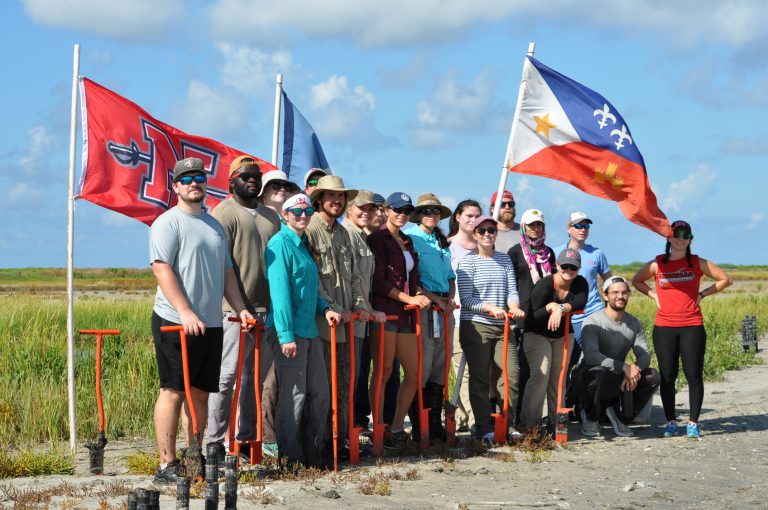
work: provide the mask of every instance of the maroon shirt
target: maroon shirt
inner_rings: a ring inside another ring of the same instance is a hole
[[[381,311],[388,315],[395,315],[399,318],[394,323],[399,326],[404,327],[411,326],[412,311],[405,311],[405,303],[388,297],[388,293],[394,288],[405,293],[407,280],[409,283],[409,294],[414,295],[421,290],[420,278],[418,270],[418,258],[413,248],[413,243],[410,237],[401,231],[399,235],[414,260],[414,267],[408,275],[409,279],[406,278],[406,262],[401,247],[393,237],[385,222],[377,231],[370,234],[367,238],[368,244],[374,256],[375,264],[372,283],[372,292],[371,303],[374,309]]]

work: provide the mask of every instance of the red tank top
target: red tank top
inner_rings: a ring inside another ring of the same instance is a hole
[[[676,260],[670,260],[666,264],[662,263],[663,255],[656,256],[657,270],[655,278],[656,290],[660,304],[660,308],[657,313],[654,325],[673,327],[694,326],[703,325],[703,319],[700,307],[696,304],[697,296],[699,292],[702,273],[698,256],[692,255],[691,260],[692,267],[690,267],[687,258]]]

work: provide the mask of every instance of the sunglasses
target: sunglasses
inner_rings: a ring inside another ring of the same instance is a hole
[[[300,208],[299,207],[295,208],[287,209],[288,212],[292,213],[295,218],[300,218],[305,213],[307,217],[311,217],[315,213],[315,209],[311,207],[305,208]]]
[[[493,235],[497,233],[497,227],[493,226],[488,226],[490,227],[478,227],[474,230],[476,231],[478,235],[482,236],[486,234],[487,233],[491,235]]]
[[[560,266],[561,268],[562,269],[568,271],[577,271],[580,269],[576,266],[571,264],[564,264]]]
[[[516,204],[515,201],[502,201],[501,204],[501,208],[514,208]]]
[[[392,212],[393,211],[397,214],[404,214],[409,215],[413,213],[414,209],[412,206],[403,206],[405,207],[396,208],[392,208]]]
[[[435,207],[433,208],[424,208],[420,210],[421,214],[426,216],[435,215],[441,215],[442,212],[440,208]]]
[[[693,238],[693,237],[692,233],[687,231],[688,230],[676,230],[674,233],[673,237],[676,238],[684,239],[685,240],[689,240]]]
[[[261,174],[259,173],[240,173],[242,174],[238,174],[238,176],[243,182],[247,182],[252,179],[255,180],[261,180]]]
[[[578,230],[584,229],[588,230],[591,228],[591,224],[587,223],[578,223],[570,225],[574,228]]]
[[[314,178],[312,179],[307,180],[307,186],[317,186],[319,179]]]
[[[199,184],[203,184],[207,182],[207,176],[204,174],[196,174],[194,175],[183,175],[176,179],[176,183],[177,182],[183,185],[190,185],[193,181]]]
[[[283,182],[277,182],[273,181],[269,183],[269,186],[271,186],[276,190],[281,190],[290,191],[291,187],[291,185],[287,183]]]

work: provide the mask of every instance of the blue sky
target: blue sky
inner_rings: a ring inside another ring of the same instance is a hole
[[[139,104],[157,118],[192,134],[203,135],[269,160],[271,152],[275,73],[283,72],[285,91],[315,128],[333,170],[350,185],[380,192],[436,193],[449,207],[470,196],[486,205],[500,178],[527,43],[535,41],[538,60],[608,97],[628,123],[661,206],[670,219],[686,218],[695,228],[694,251],[717,262],[766,263],[768,214],[764,190],[768,152],[768,128],[763,121],[768,105],[768,3],[758,0],[600,2],[596,1],[390,0],[386,2],[221,0],[216,1],[138,0],[116,4],[100,0],[26,0],[3,3],[1,18],[4,123],[0,124],[0,150],[4,164],[0,179],[7,194],[0,207],[9,229],[0,239],[0,267],[65,267],[69,117],[73,43],[81,43],[81,73]],[[533,206],[546,212],[549,245],[564,242],[566,215],[572,210],[585,210],[595,221],[590,240],[605,250],[611,263],[650,259],[665,246],[662,238],[625,220],[614,203],[592,197],[556,181],[510,174],[508,185],[522,210]],[[77,267],[147,266],[147,226],[86,202],[76,202],[75,263]]]

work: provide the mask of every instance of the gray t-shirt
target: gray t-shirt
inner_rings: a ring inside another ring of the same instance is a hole
[[[506,254],[515,244],[519,244],[521,240],[520,224],[515,224],[516,228],[505,230],[499,229],[497,235],[495,243],[495,250]]]
[[[199,215],[193,215],[173,207],[158,217],[150,228],[149,247],[151,265],[156,259],[171,265],[181,289],[195,314],[209,327],[222,327],[222,305],[225,269],[232,266],[224,230],[220,223],[205,211]],[[161,317],[175,323],[180,323],[179,315],[158,286],[153,310]]]
[[[588,366],[602,366],[618,374],[622,374],[625,361],[631,348],[634,353],[637,367],[643,370],[649,367],[651,359],[643,327],[640,321],[629,313],[625,313],[621,322],[617,322],[608,317],[605,310],[601,310],[590,315],[583,321],[581,346],[583,351],[582,362]]]

